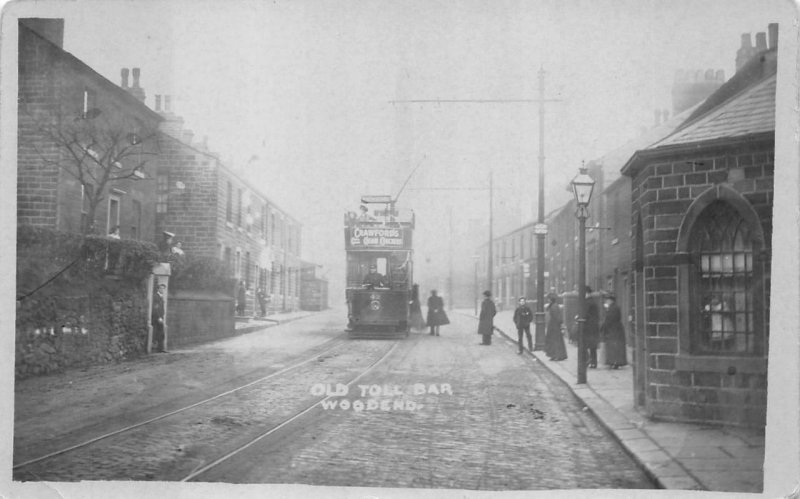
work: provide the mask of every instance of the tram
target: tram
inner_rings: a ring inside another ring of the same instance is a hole
[[[348,330],[350,337],[387,337],[408,334],[411,291],[413,280],[413,253],[412,238],[414,226],[414,212],[400,213],[390,196],[362,196],[361,214],[351,212],[345,213],[346,297],[348,313]],[[369,214],[368,205],[382,207]]]

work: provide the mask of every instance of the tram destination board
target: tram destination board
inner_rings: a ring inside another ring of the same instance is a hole
[[[345,250],[374,249],[385,249],[389,250],[398,249],[412,249],[412,229],[405,227],[395,227],[375,226],[371,227],[359,226],[354,226],[345,228]]]

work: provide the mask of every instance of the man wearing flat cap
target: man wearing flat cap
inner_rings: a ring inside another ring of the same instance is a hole
[[[376,287],[386,287],[386,281],[385,277],[381,274],[377,272],[377,266],[373,263],[369,268],[369,273],[365,275],[362,283],[365,288],[369,289],[373,289]]]

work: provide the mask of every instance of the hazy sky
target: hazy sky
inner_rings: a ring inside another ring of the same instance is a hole
[[[456,232],[487,216],[487,191],[437,191],[424,189],[447,187],[486,187],[489,169],[493,170],[500,230],[506,230],[530,219],[536,202],[539,143],[538,105],[534,103],[410,104],[391,101],[422,99],[532,99],[538,97],[537,71],[546,70],[546,103],[545,136],[547,212],[564,203],[570,195],[564,188],[582,162],[604,155],[654,124],[653,109],[671,109],[671,86],[676,69],[723,69],[730,78],[742,33],[766,31],[768,23],[785,20],[793,5],[788,1],[745,0],[661,1],[623,0],[361,1],[333,0],[173,2],[151,0],[79,1],[14,4],[20,14],[65,17],[65,48],[118,85],[122,67],[140,67],[148,104],[153,108],[155,94],[172,94],[175,110],[193,131],[254,184],[303,223],[304,256],[338,271],[343,262],[342,211],[357,208],[360,193],[396,193],[414,167],[420,165],[400,199],[418,213],[417,251],[419,256],[434,256],[446,247],[447,212],[454,210]],[[477,243],[460,241],[461,250],[470,254]],[[419,271],[441,271],[436,265]]]

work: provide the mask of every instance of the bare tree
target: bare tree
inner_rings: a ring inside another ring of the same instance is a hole
[[[157,132],[144,126],[141,120],[118,112],[103,113],[99,108],[91,108],[77,115],[32,113],[23,100],[19,106],[32,120],[35,128],[40,134],[41,142],[33,138],[31,143],[43,163],[56,166],[75,178],[82,187],[86,205],[87,215],[80,228],[83,234],[94,232],[94,221],[97,208],[111,187],[124,180],[146,180],[145,167],[157,154]],[[57,154],[47,154],[47,148],[56,145]]]

